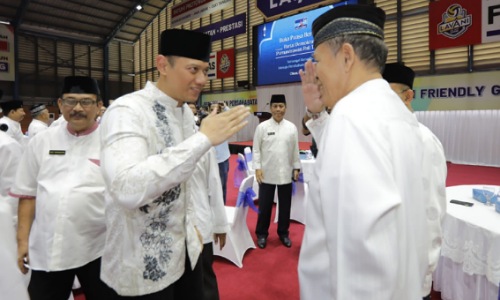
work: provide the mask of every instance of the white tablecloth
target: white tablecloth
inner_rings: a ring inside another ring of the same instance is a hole
[[[500,215],[495,210],[494,206],[489,206],[472,199],[472,188],[482,189],[483,185],[461,185],[447,188],[447,211],[443,223],[443,242],[441,252],[441,257],[434,275],[434,289],[441,292],[442,300],[497,300],[498,294],[498,287],[500,280]],[[474,203],[473,207],[468,207],[449,203],[450,199],[455,199]]]

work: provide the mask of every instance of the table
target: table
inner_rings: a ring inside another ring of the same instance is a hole
[[[436,270],[433,275],[434,289],[441,292],[442,300],[497,300],[500,280],[500,215],[495,210],[494,206],[489,206],[472,199],[472,188],[482,189],[484,185],[460,185],[446,188],[447,208],[442,227],[443,239],[441,254]],[[473,207],[468,207],[449,203],[450,199],[455,199],[474,203]]]

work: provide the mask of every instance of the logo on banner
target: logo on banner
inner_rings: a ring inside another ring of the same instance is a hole
[[[227,54],[225,53],[224,52],[221,56],[219,69],[223,74],[227,73],[231,66],[231,60]]]
[[[307,17],[303,17],[305,18],[302,18],[295,20],[295,29],[297,29],[306,28],[307,26]]]
[[[462,8],[462,6],[458,4],[452,4],[447,8],[446,12],[442,14],[442,22],[438,26],[438,33],[452,39],[456,39],[465,33],[472,24],[472,15],[467,13],[466,9]]]

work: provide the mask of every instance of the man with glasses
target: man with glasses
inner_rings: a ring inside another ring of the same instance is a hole
[[[10,194],[19,198],[18,225],[17,235],[18,247],[18,266],[24,274],[31,268],[32,273],[28,289],[31,300],[66,300],[70,294],[75,276],[77,276],[87,299],[110,299],[112,293],[99,278],[100,268],[100,258],[103,252],[105,239],[104,202],[104,182],[100,168],[100,146],[98,125],[95,120],[100,108],[98,102],[100,95],[97,81],[89,77],[74,76],[65,78],[58,105],[68,125],[48,128],[32,138],[24,153],[16,175],[16,180]]]

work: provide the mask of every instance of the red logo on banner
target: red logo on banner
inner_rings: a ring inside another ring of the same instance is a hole
[[[0,41],[0,51],[3,51],[8,52],[9,50],[9,45],[8,41]]]
[[[432,50],[443,48],[479,44],[481,43],[481,1],[476,1],[442,0],[429,3],[429,49]]]
[[[223,50],[217,52],[217,78],[223,78],[234,77],[235,66],[234,57],[234,48],[231,49]]]

